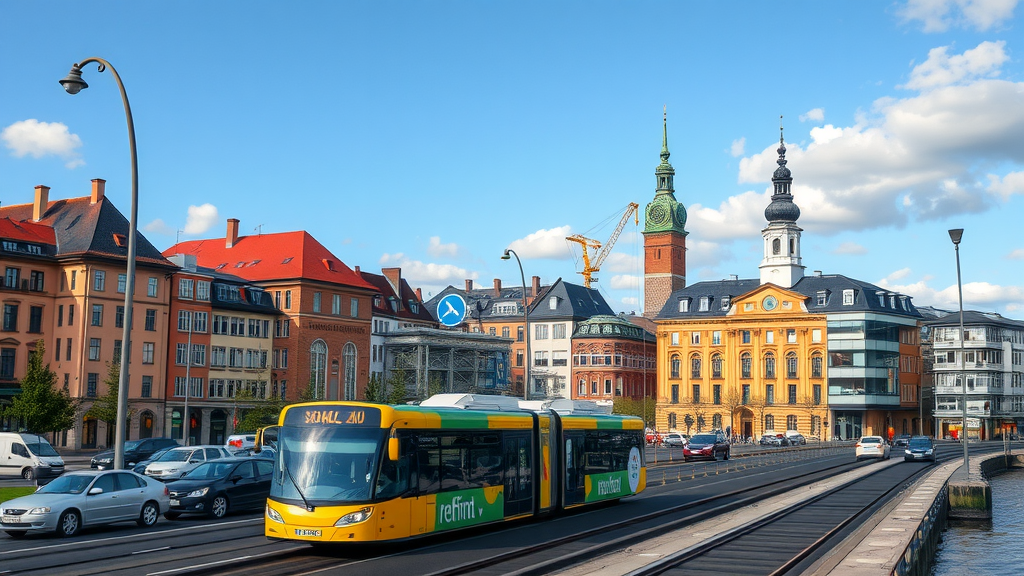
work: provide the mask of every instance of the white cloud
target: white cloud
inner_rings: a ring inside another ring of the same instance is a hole
[[[403,253],[388,254],[384,253],[379,260],[380,265],[390,267],[396,266],[402,268],[402,275],[412,286],[422,288],[424,293],[436,294],[449,285],[462,289],[466,279],[474,280],[479,278],[479,274],[454,265],[429,263],[411,259]]]
[[[458,245],[454,243],[442,244],[439,236],[434,236],[429,239],[429,245],[427,249],[428,254],[434,258],[451,257],[455,257],[459,255],[460,249]]]
[[[805,122],[809,120],[816,122],[820,122],[824,120],[824,109],[819,107],[820,108],[815,108],[799,116],[800,122]]]
[[[213,226],[219,219],[218,211],[216,207],[209,203],[198,206],[192,205],[188,207],[188,213],[185,226],[183,232],[188,235],[196,235],[203,234]]]
[[[997,175],[992,174],[986,175],[989,180],[989,184],[986,189],[990,192],[998,195],[1005,201],[1009,200],[1010,196],[1014,194],[1024,194],[1024,171],[1012,172],[1007,174],[1001,178]]]
[[[1012,260],[1024,260],[1024,248],[1020,248],[1014,250],[1007,254],[1006,258]]]
[[[842,255],[862,255],[867,253],[869,251],[863,246],[854,242],[843,242],[832,251],[833,254]]]
[[[919,21],[923,24],[923,32],[943,32],[952,26],[977,29],[983,31],[995,27],[1012,18],[1018,0],[908,0],[905,6],[899,12],[904,22]]]
[[[887,276],[885,280],[890,282],[894,281],[901,280],[907,277],[911,274],[911,268],[904,268],[895,271],[888,276]]]
[[[571,234],[571,226],[567,225],[550,229],[541,229],[521,239],[516,240],[509,244],[508,248],[514,250],[519,257],[523,259],[531,258],[540,259],[568,260],[572,258],[572,252],[566,244],[570,244],[565,238]],[[572,245],[578,248],[577,244]]]
[[[636,297],[624,297],[620,299],[621,303],[627,306],[635,307],[639,305],[639,299]]]
[[[601,270],[608,272],[613,272],[634,273],[632,274],[642,273],[643,267],[643,257],[631,254],[622,253],[612,251],[601,266]]]
[[[948,46],[934,48],[929,51],[928,60],[912,69],[910,79],[903,87],[909,89],[924,90],[951,85],[980,78],[989,78],[999,76],[1000,68],[1009,58],[1004,50],[1005,41],[994,42],[986,41],[972,49],[966,50],[963,54],[951,56],[947,54]]]
[[[824,126],[812,128],[810,131],[810,135],[815,145],[824,145],[835,140],[843,135],[843,129],[836,127],[830,124]]]
[[[746,141],[744,136],[738,139],[733,141],[730,148],[730,153],[733,157],[737,157],[742,156],[745,152],[745,147]]]
[[[70,133],[66,125],[59,123],[38,122],[35,118],[17,122],[5,128],[0,134],[0,138],[11,151],[13,156],[20,158],[27,155],[37,159],[50,155],[57,156],[65,160],[65,166],[70,169],[76,168],[85,164],[76,150],[83,145],[79,136]]]
[[[614,275],[609,283],[609,288],[615,290],[635,290],[639,288],[640,284],[640,276],[630,275]]]
[[[141,227],[144,232],[169,236],[175,235],[176,231],[174,228],[168,225],[161,219],[157,219]]]

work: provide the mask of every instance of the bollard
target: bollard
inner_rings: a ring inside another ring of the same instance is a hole
[[[663,476],[662,485],[664,485],[667,483],[666,476],[666,472],[667,471],[663,470]]]

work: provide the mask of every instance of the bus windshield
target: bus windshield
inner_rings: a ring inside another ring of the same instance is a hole
[[[313,505],[324,505],[366,501],[371,498],[371,487],[377,467],[382,443],[388,431],[379,428],[359,427],[284,427],[279,430],[277,466],[269,495],[283,499],[299,500],[304,499]]]

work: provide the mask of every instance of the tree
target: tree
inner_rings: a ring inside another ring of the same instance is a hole
[[[755,424],[754,433],[756,439],[757,430],[757,426],[760,426],[761,430],[760,434],[764,434],[765,428],[764,417],[770,404],[767,403],[765,397],[758,395],[751,395],[751,396],[747,405],[757,415],[757,421]]]
[[[118,408],[118,402],[120,371],[120,367],[119,362],[108,363],[108,374],[104,382],[107,386],[107,392],[95,400],[88,410],[85,415],[105,422],[110,425],[116,425]],[[130,421],[130,411],[126,411],[126,421]]]
[[[814,433],[814,417],[827,410],[827,406],[820,403],[815,403],[813,396],[803,396],[798,400],[798,405],[801,410],[809,415],[810,423],[809,435]],[[822,432],[821,422],[819,422],[817,432],[819,439]]]
[[[742,393],[739,389],[731,388],[722,398],[722,406],[727,410],[730,417],[730,426],[731,434],[737,434],[734,417],[736,412],[744,405]]]
[[[284,402],[276,397],[258,397],[253,390],[243,388],[237,392],[235,397],[236,407],[236,417],[237,423],[235,427],[235,433],[254,433],[259,428],[276,424],[278,422],[280,413],[284,406]]]
[[[688,413],[684,417],[684,423],[686,426],[687,431],[687,435],[689,435],[693,426],[694,426],[695,422],[693,415]]]
[[[618,397],[613,400],[613,414],[637,416],[643,419],[646,426],[655,421],[655,415],[656,403],[652,400],[647,400],[645,403],[643,399],[637,399],[625,397]]]
[[[40,339],[36,344],[36,349],[30,354],[28,369],[20,384],[20,391],[2,411],[4,416],[23,420],[28,431],[45,433],[62,431],[74,427],[79,409],[79,403],[71,397],[68,390],[56,388],[57,375],[48,367],[43,365],[44,342]]]
[[[379,373],[372,374],[366,388],[365,393],[366,400],[370,402],[384,404],[399,404],[405,401],[406,394],[404,381],[405,379],[405,371],[399,369],[392,372],[388,379],[384,379]]]

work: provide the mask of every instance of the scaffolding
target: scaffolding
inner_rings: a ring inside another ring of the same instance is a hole
[[[404,383],[407,398],[423,399],[435,393],[464,393],[507,394],[510,390],[510,377],[509,373],[512,339],[485,334],[426,328],[409,328],[388,333],[384,346],[384,370],[387,381],[398,376]]]

